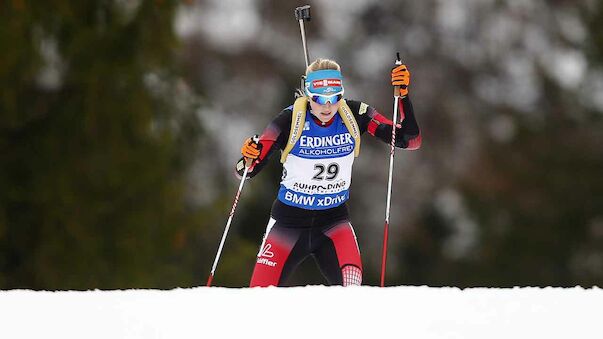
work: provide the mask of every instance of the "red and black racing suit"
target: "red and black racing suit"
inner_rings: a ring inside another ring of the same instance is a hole
[[[347,203],[325,210],[311,210],[290,206],[276,199],[273,204],[270,218],[257,259],[249,286],[283,286],[294,269],[309,256],[313,256],[326,280],[332,285],[360,285],[362,280],[362,267],[359,250],[354,232],[349,219]],[[261,151],[259,158],[253,164],[248,174],[249,178],[257,174],[265,165],[276,149],[284,150],[290,133],[292,110],[291,106],[280,112],[265,129],[260,137]],[[358,101],[345,100],[353,113],[361,133],[367,132],[386,143],[391,144],[392,129],[392,121],[386,118],[375,109]],[[410,100],[407,96],[400,101],[399,110],[401,125],[396,131],[396,147],[412,150],[418,149],[421,144],[421,135]],[[328,126],[332,121],[324,124],[312,115],[308,114],[308,120],[319,125]],[[244,171],[238,170],[239,175]]]

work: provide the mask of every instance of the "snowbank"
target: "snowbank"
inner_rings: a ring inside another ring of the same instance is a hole
[[[353,287],[349,288],[316,286],[307,287],[250,289],[206,288],[178,289],[166,291],[154,290],[36,292],[22,290],[0,291],[0,338],[223,338],[422,338],[505,338],[602,338],[603,291],[599,288],[556,288],[472,289],[413,287]]]

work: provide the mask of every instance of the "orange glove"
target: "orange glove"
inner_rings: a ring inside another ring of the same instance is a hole
[[[404,96],[408,95],[408,87],[410,83],[410,73],[406,65],[399,65],[392,70],[391,75],[391,82],[393,86],[399,86],[400,90],[400,96],[404,97]]]
[[[241,152],[244,157],[251,160],[254,160],[258,158],[260,154],[261,150],[261,145],[258,144],[258,142],[254,141],[252,137],[251,137],[247,139],[246,139],[241,149]]]

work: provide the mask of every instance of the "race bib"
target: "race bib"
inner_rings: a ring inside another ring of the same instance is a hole
[[[318,210],[332,208],[343,204],[349,197],[349,191],[352,167],[354,159],[354,148],[355,142],[339,115],[335,115],[333,124],[327,127],[320,126],[312,120],[306,122],[301,136],[289,154],[283,166],[283,176],[280,186],[278,199],[288,205],[306,209]]]

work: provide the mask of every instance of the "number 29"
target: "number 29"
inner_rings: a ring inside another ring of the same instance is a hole
[[[312,180],[334,180],[337,176],[339,171],[339,167],[337,163],[332,163],[327,166],[323,164],[316,164],[313,169],[317,171],[317,173],[313,176]],[[326,176],[325,174],[326,171]]]

